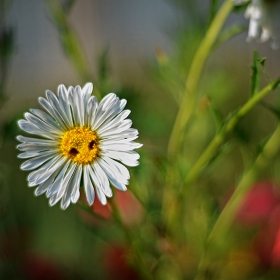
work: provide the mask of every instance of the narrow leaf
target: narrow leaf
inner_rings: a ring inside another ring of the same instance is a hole
[[[253,62],[251,66],[252,73],[251,74],[251,86],[250,97],[254,96],[259,90],[260,80],[260,74],[259,63],[260,59],[257,51],[254,51],[253,58]]]

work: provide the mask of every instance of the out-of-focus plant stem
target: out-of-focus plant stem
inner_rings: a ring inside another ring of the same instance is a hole
[[[82,79],[84,83],[92,80],[92,76],[88,62],[84,51],[77,34],[69,21],[69,13],[68,9],[63,9],[63,7],[58,0],[45,0],[48,6],[54,22],[59,32],[61,43],[66,54],[76,69]],[[95,94],[97,97],[101,97],[98,91],[95,87]]]
[[[222,211],[212,229],[207,240],[206,249],[207,250],[203,255],[200,261],[198,269],[198,275],[195,279],[199,280],[206,279],[203,275],[207,269],[207,261],[208,249],[211,254],[211,248],[214,248],[218,241],[222,240],[225,235],[228,231],[236,216],[236,213],[240,206],[242,202],[244,197],[257,178],[259,173],[265,168],[266,168],[276,154],[279,152],[280,148],[279,141],[280,143],[280,123],[278,123],[278,126],[269,139],[266,143],[263,149],[253,164],[250,169],[247,170],[242,177],[237,187],[231,197]]]
[[[135,256],[132,260],[132,263],[133,267],[137,270],[143,279],[153,280],[154,278],[150,272],[148,270],[145,264],[145,260],[143,258],[140,248],[138,248],[137,244],[130,229],[123,221],[121,217],[120,212],[115,200],[113,198],[110,203],[112,207],[113,216],[114,216],[116,222],[120,227],[123,231],[127,240],[128,244],[133,250],[134,254],[135,252]]]
[[[178,147],[180,144],[181,135],[182,131],[186,126],[189,121],[195,110],[195,106],[197,94],[198,85],[203,68],[204,65],[207,58],[208,57],[224,23],[232,9],[232,0],[226,0],[223,4],[213,20],[210,26],[195,55],[189,71],[188,77],[186,83],[184,95],[183,99],[174,123],[173,130],[172,130],[168,145],[168,157],[173,158],[178,150]]]
[[[243,105],[232,117],[215,136],[203,153],[196,162],[188,173],[185,179],[185,184],[190,184],[198,178],[203,168],[211,159],[216,153],[218,149],[224,141],[226,137],[234,128],[240,119],[244,116],[261,100],[270,92],[276,88],[280,83],[280,78],[279,78],[264,88],[256,94]]]
[[[254,163],[250,169],[244,174],[241,180],[230,199],[221,213],[214,226],[208,238],[208,242],[210,242],[224,233],[227,232],[231,224],[234,219],[236,212],[242,201],[244,196],[249,189],[253,184],[261,170],[268,166],[268,165],[274,157],[280,150],[280,123],[272,134]]]
[[[12,3],[14,1],[0,0],[0,110],[7,98],[5,94],[5,89],[7,81],[8,75],[9,64],[13,54],[14,54],[14,32],[13,28],[6,25],[5,18],[8,9]]]

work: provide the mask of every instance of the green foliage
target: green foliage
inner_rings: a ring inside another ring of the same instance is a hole
[[[1,31],[0,38],[0,58],[2,62],[2,63],[9,60],[13,54],[15,50],[15,44],[14,39],[15,29],[11,27],[7,27]]]
[[[250,95],[253,96],[259,91],[260,79],[260,66],[263,65],[265,60],[260,58],[258,53],[255,51],[254,50],[253,62],[251,66],[252,71],[251,78],[251,91]]]
[[[244,2],[244,3],[239,5],[235,5],[233,8],[233,12],[238,13],[243,13],[245,12],[247,8],[250,3],[250,1],[246,1],[248,2]]]
[[[92,76],[89,65],[83,49],[77,34],[70,22],[69,19],[71,8],[75,1],[67,1],[63,7],[58,0],[45,0],[49,8],[53,21],[59,32],[61,44],[65,53],[69,58],[72,63],[77,70],[83,81],[84,82],[90,81]]]
[[[32,189],[26,187],[26,174],[17,170],[21,160],[17,158],[15,135],[19,134],[17,123],[22,114],[17,114],[2,125],[0,132],[0,250],[1,260],[0,279],[27,279],[18,268],[25,265],[26,252],[32,251],[36,256],[46,255],[59,265],[62,273],[61,279],[107,279],[107,273],[114,271],[113,278],[136,279],[130,269],[137,274],[137,279],[187,279],[204,280],[279,279],[279,270],[269,269],[260,276],[260,266],[253,251],[254,243],[266,223],[256,226],[238,224],[238,213],[244,200],[255,182],[263,179],[271,180],[273,176],[279,181],[279,150],[280,132],[279,119],[280,114],[279,79],[271,79],[265,68],[265,60],[255,50],[251,67],[251,83],[232,66],[237,55],[233,49],[219,60],[219,49],[227,41],[245,30],[241,25],[234,24],[224,30],[224,23],[231,12],[244,11],[248,3],[232,8],[232,0],[210,0],[208,23],[204,11],[200,11],[199,2],[178,0],[172,1],[187,18],[180,27],[172,28],[173,50],[169,53],[158,47],[155,52],[156,62],[143,75],[141,86],[119,80],[117,84],[113,78],[110,49],[106,48],[96,56],[96,78],[92,73],[78,34],[69,19],[78,0],[46,0],[51,16],[64,52],[75,68],[82,81],[95,80],[95,94],[102,96],[112,91],[126,100],[133,126],[139,130],[139,141],[145,145],[140,150],[140,165],[136,168],[128,167],[131,175],[128,188],[135,200],[117,200],[118,191],[114,189],[114,195],[105,207],[108,217],[101,216],[97,209],[105,211],[100,205],[89,206],[83,201],[84,191],[81,185],[81,201],[63,213],[57,206],[49,208],[45,197],[33,198]],[[6,27],[1,35],[0,50],[1,61],[11,59],[15,49],[15,28]],[[106,251],[119,246],[125,250],[107,256]],[[125,217],[132,215],[142,212],[138,220],[131,223]],[[267,101],[262,100],[274,89],[277,96],[273,95]],[[7,247],[11,243],[11,250],[2,252],[3,243]],[[121,277],[116,274],[123,270],[129,274]],[[265,243],[273,240],[276,234],[272,237],[265,237]],[[170,154],[167,146],[174,150]],[[28,232],[24,238],[24,229]],[[31,271],[36,271],[34,264]]]

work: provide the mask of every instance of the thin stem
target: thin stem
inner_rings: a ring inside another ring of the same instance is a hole
[[[112,207],[112,212],[114,216],[115,220],[120,227],[121,227],[125,234],[128,243],[130,246],[133,242],[133,238],[132,234],[130,230],[127,226],[123,221],[121,217],[121,215],[118,207],[114,199],[113,198],[110,202],[110,204]]]
[[[221,144],[223,143],[226,137],[234,128],[240,119],[245,115],[261,100],[270,92],[278,86],[280,82],[280,78],[279,78],[256,94],[242,106],[224,126],[221,130],[213,139],[209,144],[187,175],[185,179],[185,184],[190,184],[197,179],[201,172],[203,168],[211,159],[216,153]]]
[[[280,149],[279,143],[280,141],[280,124],[279,124],[269,139],[253,165],[249,171],[245,173],[230,199],[225,207],[221,213],[212,230],[209,236],[208,241],[209,243],[216,236],[221,234],[227,231],[235,217],[235,214],[239,206],[242,201],[245,194],[254,182],[260,171],[264,169],[269,163],[272,158],[277,154]]]
[[[195,109],[196,97],[198,84],[205,61],[209,54],[224,23],[232,9],[232,0],[226,0],[221,7],[219,11],[210,26],[195,55],[189,72],[188,77],[185,88],[184,97],[181,105],[178,112],[169,141],[168,148],[168,156],[173,157],[178,149],[180,136],[183,129],[189,121]]]
[[[278,126],[269,139],[261,152],[254,163],[251,167],[243,176],[240,182],[218,218],[211,231],[207,240],[206,249],[211,251],[212,246],[215,246],[215,243],[226,235],[230,228],[230,227],[236,216],[236,213],[240,206],[246,194],[257,178],[259,173],[268,165],[273,157],[279,152],[280,148],[279,144],[280,138],[280,125],[278,122]],[[195,279],[200,280],[205,279],[204,275],[207,268],[207,250],[202,256],[198,268],[198,273]]]
[[[45,0],[47,4],[52,17],[54,23],[59,33],[61,43],[66,55],[73,65],[80,76],[82,78],[83,82],[87,82],[92,80],[92,75],[89,63],[85,53],[85,51],[80,41],[77,33],[71,24],[69,18],[70,18],[70,14],[69,8],[64,8],[58,0]],[[95,94],[99,99],[100,94],[97,88],[95,87]]]
[[[153,280],[154,278],[151,274],[146,267],[145,262],[139,249],[136,243],[132,233],[128,226],[123,222],[119,209],[114,199],[112,199],[110,204],[112,207],[113,213],[115,220],[120,227],[124,231],[128,244],[134,248],[134,252],[136,256],[137,257],[133,259],[137,261],[137,262],[138,263],[134,262],[132,264],[135,269],[142,275],[143,279],[146,279]]]

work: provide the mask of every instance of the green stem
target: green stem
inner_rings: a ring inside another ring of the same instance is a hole
[[[267,86],[255,95],[242,106],[224,126],[221,130],[213,139],[203,153],[196,162],[192,168],[188,173],[185,179],[185,184],[189,184],[196,180],[200,174],[203,168],[211,159],[216,153],[218,149],[224,141],[226,137],[234,128],[240,119],[245,115],[261,100],[270,92],[278,86],[280,82],[280,78],[279,78]]]
[[[202,256],[198,268],[198,273],[195,279],[200,280],[205,279],[205,271],[207,271],[208,262],[207,259],[207,252],[209,249],[211,253],[211,248],[215,248],[215,244],[225,236],[229,230],[231,225],[236,217],[236,213],[240,206],[246,194],[257,178],[259,173],[268,165],[273,157],[279,152],[280,148],[279,144],[280,140],[280,125],[279,122],[276,129],[267,142],[263,149],[252,166],[243,176],[240,182],[218,218],[211,231],[207,240],[206,249],[207,250]]]
[[[206,244],[206,250],[201,257],[198,267],[198,272],[195,280],[203,280],[207,279],[206,275],[207,267],[209,263],[208,260],[209,260],[208,251],[215,248],[215,245],[221,240],[223,240],[227,233],[236,216],[236,213],[246,194],[257,178],[260,171],[264,169],[269,163],[272,158],[278,153],[280,148],[279,144],[280,138],[280,125],[279,123],[276,129],[271,136],[265,145],[262,151],[259,155],[254,163],[249,170],[245,172],[238,185],[213,227],[208,237]]]
[[[128,244],[129,245],[131,245],[133,242],[133,237],[131,232],[127,225],[123,223],[119,209],[114,199],[113,198],[110,202],[110,204],[112,207],[112,212],[116,222],[122,229],[125,234]]]
[[[80,41],[76,31],[71,24],[69,20],[70,15],[68,9],[65,10],[61,4],[58,0],[45,0],[48,6],[54,22],[56,26],[60,36],[61,43],[66,55],[72,63],[84,83],[92,80],[92,75],[88,61],[86,57],[85,52]],[[99,99],[100,95],[98,90],[95,86],[95,91],[94,93]]]
[[[146,267],[145,262],[141,253],[141,252],[136,243],[132,233],[128,226],[123,222],[118,206],[115,201],[116,200],[112,199],[110,204],[112,207],[113,213],[115,220],[120,227],[124,232],[129,246],[131,246],[134,250],[132,251],[136,254],[136,259],[134,256],[132,264],[135,269],[139,272],[143,278],[144,279],[153,280],[154,278],[151,273],[150,273]]]
[[[279,124],[269,139],[253,165],[249,171],[245,173],[230,199],[225,207],[221,213],[212,230],[209,236],[208,241],[209,243],[216,236],[221,234],[227,231],[235,217],[235,214],[242,201],[244,196],[254,182],[260,171],[264,169],[269,163],[273,157],[277,154],[280,149],[279,143],[280,141],[280,124]]]
[[[173,157],[176,153],[178,149],[180,136],[183,128],[184,128],[190,119],[195,109],[196,97],[198,84],[205,61],[209,54],[224,23],[232,9],[232,0],[226,0],[221,7],[219,11],[210,26],[195,55],[191,66],[189,72],[188,77],[185,88],[184,97],[178,112],[169,141],[168,148],[168,156]]]

